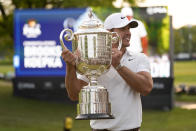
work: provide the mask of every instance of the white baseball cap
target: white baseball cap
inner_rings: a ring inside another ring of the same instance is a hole
[[[114,13],[110,15],[106,18],[106,19],[104,23],[104,28],[107,29],[120,28],[124,27],[128,25],[130,25],[130,28],[134,28],[138,26],[138,22],[134,19],[132,17],[128,17],[124,15],[121,13]]]

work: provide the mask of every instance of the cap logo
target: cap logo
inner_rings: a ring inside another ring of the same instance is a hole
[[[121,15],[121,19],[124,19],[126,17],[122,17]]]

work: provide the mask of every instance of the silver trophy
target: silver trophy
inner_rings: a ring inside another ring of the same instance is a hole
[[[76,119],[82,120],[86,119],[112,119],[114,118],[111,112],[111,103],[110,105],[107,89],[102,86],[98,84],[97,79],[99,76],[108,71],[111,65],[112,57],[112,43],[117,42],[119,38],[116,33],[107,31],[108,30],[103,29],[103,24],[96,18],[95,18],[93,12],[92,14],[92,9],[89,9],[89,18],[83,21],[78,30],[74,33],[69,29],[65,29],[61,32],[60,37],[60,41],[63,49],[66,48],[63,40],[72,41],[72,52],[77,56],[76,65],[76,69],[78,74],[85,75],[89,80],[89,85],[82,88],[79,94],[79,102],[77,105],[77,115]],[[119,44],[119,48],[121,48],[121,44]]]

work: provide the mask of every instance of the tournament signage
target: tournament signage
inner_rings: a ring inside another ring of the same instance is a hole
[[[80,15],[86,11],[86,9],[72,9],[62,10],[15,10],[14,15],[14,23],[15,31],[14,29],[15,39],[15,46],[14,65],[15,69],[16,77],[36,76],[40,77],[41,76],[65,76],[65,65],[61,58],[62,49],[59,42],[59,35],[61,30],[65,28],[69,28],[74,30],[73,24],[77,21]],[[71,42],[65,42],[67,47],[71,50]]]

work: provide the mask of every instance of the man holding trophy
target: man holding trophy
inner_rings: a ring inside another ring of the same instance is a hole
[[[125,16],[120,13],[114,13],[107,17],[104,23],[104,27],[109,33],[116,32],[117,34],[113,33],[112,36],[118,36],[119,39],[111,42],[109,39],[108,41],[112,43],[111,48],[107,51],[111,50],[111,66],[108,66],[108,71],[100,75],[97,79],[98,83],[106,88],[108,92],[109,96],[109,101],[107,105],[111,105],[111,111],[112,115],[110,115],[110,111],[107,107],[106,109],[109,115],[105,117],[100,117],[98,116],[97,120],[95,117],[91,117],[90,125],[93,131],[138,131],[141,126],[142,118],[142,108],[140,94],[145,96],[152,90],[153,84],[152,78],[150,74],[150,66],[148,58],[144,54],[140,53],[132,53],[127,51],[125,47],[129,47],[129,43],[131,36],[130,29],[137,27],[138,23],[132,19],[130,20]],[[76,73],[77,69],[78,61],[78,57],[76,53],[75,54],[64,48],[62,55],[63,60],[66,62],[66,75],[65,82],[67,91],[69,96],[71,100],[77,100],[81,101],[84,95],[80,93],[84,86],[88,86],[89,80],[92,86],[89,87],[94,88],[91,80],[88,79],[88,75],[85,75],[81,73]],[[98,96],[102,97],[96,97],[91,94],[88,98],[95,97],[97,101],[93,103],[99,103],[98,99],[104,99],[101,92]],[[96,109],[93,108],[95,112],[100,107],[96,107]],[[104,114],[104,107],[100,114]],[[80,113],[80,117],[86,115],[84,114]],[[79,105],[81,109],[83,104],[84,102]],[[96,50],[101,46],[97,46]],[[108,36],[103,38],[109,38]],[[82,48],[79,45],[78,48]],[[95,58],[101,58],[100,56]],[[89,108],[87,109],[84,110],[90,110]],[[79,36],[76,40],[80,38]],[[106,43],[102,45],[107,45]],[[93,53],[97,56],[95,52]],[[92,49],[95,50],[95,47]],[[90,61],[94,61],[94,59]],[[83,69],[87,70],[86,68]],[[90,48],[90,46],[87,47]]]

